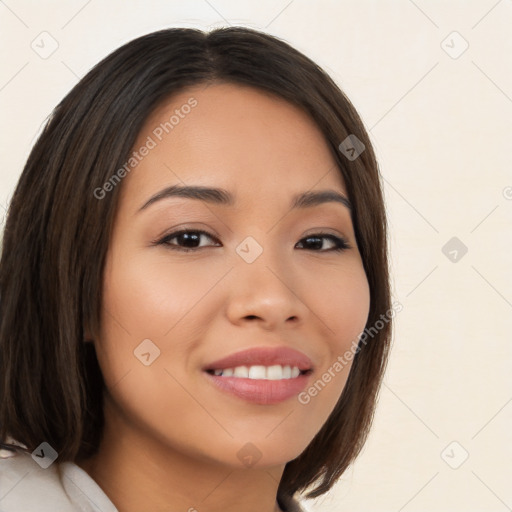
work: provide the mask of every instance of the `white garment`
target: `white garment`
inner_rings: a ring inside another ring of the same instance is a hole
[[[53,463],[44,470],[29,454],[19,450],[15,455],[8,458],[0,458],[0,512],[119,512],[98,484],[80,467],[73,462]],[[285,505],[288,512],[305,512],[295,500],[287,500]]]
[[[16,455],[8,458],[0,458],[0,512],[118,512],[118,510],[99,486],[82,468],[72,462],[52,463],[48,468],[44,469],[34,460],[30,454],[19,451]]]

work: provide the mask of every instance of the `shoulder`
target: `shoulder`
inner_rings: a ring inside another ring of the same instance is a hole
[[[0,510],[7,512],[20,512],[30,510],[39,510],[43,512],[59,509],[63,511],[74,510],[70,501],[60,483],[57,465],[53,464],[44,470],[32,458],[30,454],[19,452],[14,456],[0,460]]]
[[[70,462],[58,463],[54,462],[45,469],[40,466],[28,453],[18,452],[15,456],[7,458],[0,458],[0,511],[5,512],[25,512],[35,510],[39,512],[53,512],[57,510],[61,512],[96,512],[100,503],[104,512],[118,512],[114,506],[96,483],[90,478],[88,474],[75,464]]]

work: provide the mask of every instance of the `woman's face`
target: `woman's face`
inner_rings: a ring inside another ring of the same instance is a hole
[[[123,428],[135,430],[140,439],[162,450],[233,466],[252,465],[267,466],[283,464],[299,456],[327,420],[343,390],[352,362],[343,355],[354,348],[369,314],[369,288],[356,242],[349,209],[342,202],[332,201],[292,208],[292,200],[299,194],[331,190],[347,197],[342,177],[323,135],[309,117],[291,104],[251,88],[227,84],[189,88],[155,111],[145,124],[133,149],[137,152],[120,184],[121,193],[105,269],[101,333],[95,344],[110,403]],[[258,379],[247,381],[239,369],[235,376],[213,376],[204,369],[224,357],[252,348],[272,349],[289,347],[307,356],[313,369],[309,374],[283,379],[275,360],[250,360],[274,377],[251,370]],[[233,196],[232,205],[218,201],[213,193],[204,200],[176,195],[161,198],[142,208],[154,195],[170,186],[195,186],[221,188]],[[344,239],[350,248],[334,252],[339,239]],[[219,387],[229,381],[238,394]],[[185,235],[169,236],[184,229]]]

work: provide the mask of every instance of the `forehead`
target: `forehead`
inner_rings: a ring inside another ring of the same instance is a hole
[[[213,185],[233,191],[238,200],[261,199],[282,202],[295,193],[315,188],[332,188],[345,192],[343,180],[327,141],[317,126],[308,115],[299,108],[279,97],[252,87],[223,83],[197,86],[182,91],[163,103],[149,116],[140,132],[132,150],[146,153],[123,181],[123,195],[127,201],[139,204],[148,196],[161,188],[174,184]],[[145,145],[150,151],[140,151]]]

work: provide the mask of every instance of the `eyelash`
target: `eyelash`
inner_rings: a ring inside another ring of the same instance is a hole
[[[207,236],[213,240],[217,240],[215,236],[203,230],[197,230],[185,229],[168,234],[160,240],[154,243],[154,245],[163,245],[172,250],[176,250],[182,252],[193,252],[205,247],[185,248],[181,247],[174,244],[170,244],[169,241],[183,234],[189,234],[193,233]],[[345,238],[339,237],[329,233],[321,233],[314,233],[301,239],[301,241],[313,238],[320,238],[329,239],[337,244],[335,248],[324,250],[313,250],[313,252],[342,252],[352,247]]]

